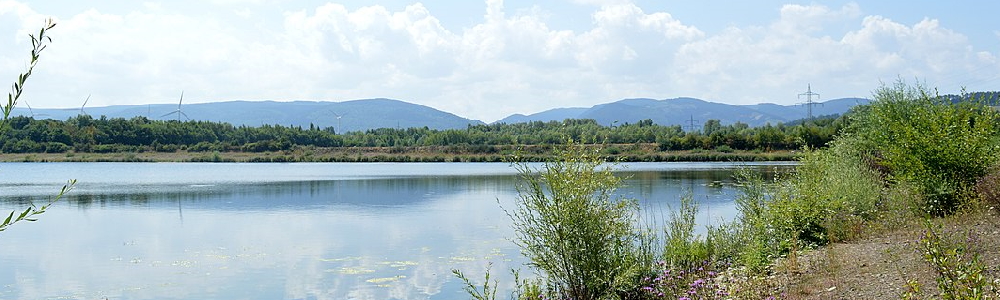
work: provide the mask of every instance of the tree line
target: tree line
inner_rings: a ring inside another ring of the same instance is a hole
[[[844,117],[828,116],[798,122],[794,125],[781,124],[752,127],[744,123],[723,124],[718,120],[707,120],[700,130],[685,130],[679,125],[668,126],[658,125],[648,120],[614,126],[604,126],[591,119],[571,119],[545,122],[539,121],[509,124],[471,125],[464,129],[435,130],[426,127],[401,129],[385,128],[343,133],[336,133],[332,127],[265,125],[257,127],[237,126],[227,123],[204,121],[151,120],[145,117],[122,118],[92,117],[88,115],[80,115],[63,121],[47,119],[41,120],[25,116],[13,117],[8,120],[0,148],[2,153],[60,153],[69,151],[87,153],[139,152],[147,151],[168,152],[180,151],[260,152],[290,150],[300,146],[333,147],[396,147],[455,146],[467,152],[488,153],[500,145],[550,145],[561,144],[570,139],[584,144],[622,144],[657,143],[660,150],[758,150],[765,151],[798,149],[804,146],[821,147],[833,138],[846,121]]]

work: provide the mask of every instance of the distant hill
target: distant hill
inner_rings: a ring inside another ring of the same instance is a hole
[[[685,125],[692,117],[698,126],[710,119],[720,120],[724,124],[742,122],[752,126],[759,126],[769,123],[774,124],[801,119],[807,116],[806,106],[796,105],[788,106],[768,103],[751,105],[733,105],[711,102],[693,98],[679,98],[660,100],[639,98],[637,99],[627,99],[586,108],[560,108],[529,115],[513,115],[496,122],[512,123],[534,121],[560,121],[568,118],[593,119],[603,125],[634,123],[647,118],[660,125]],[[813,116],[842,114],[854,106],[869,103],[869,99],[857,98],[841,98],[827,101],[813,107]]]
[[[378,128],[394,128],[427,127],[433,129],[463,129],[470,125],[485,124],[481,121],[468,119],[429,107],[390,99],[365,99],[339,102],[307,101],[279,102],[271,101],[233,101],[191,104],[184,104],[181,108],[185,115],[193,120],[224,122],[235,125],[259,126],[264,124],[307,127],[311,124],[321,128],[334,127],[338,132],[359,131]],[[559,121],[567,119],[593,119],[603,125],[634,123],[648,118],[661,125],[684,125],[693,118],[699,126],[709,119],[718,119],[724,124],[743,122],[755,127],[770,123],[788,122],[806,117],[806,108],[802,106],[790,106],[773,104],[733,105],[711,102],[693,98],[678,98],[661,100],[639,98],[616,101],[587,108],[557,108],[529,115],[515,114],[496,122],[515,123],[535,121]],[[86,113],[97,118],[103,115],[112,118],[128,118],[143,116],[157,120],[168,120],[177,118],[176,114],[166,115],[177,110],[177,104],[156,104],[152,105],[123,105],[85,108]],[[813,116],[841,114],[858,104],[867,104],[870,100],[859,98],[844,98],[823,102],[813,108]],[[80,114],[80,109],[33,109],[36,119],[53,119],[64,120]],[[30,115],[28,109],[22,105],[14,110],[13,115]]]
[[[539,120],[562,120],[574,118],[578,118],[581,114],[589,109],[585,108],[556,108],[527,116],[522,114],[514,114],[496,122],[511,123],[521,123]]]
[[[290,102],[260,101],[234,101],[192,104],[184,104],[181,108],[185,115],[194,120],[225,122],[235,125],[258,126],[265,124],[289,126],[300,126],[307,128],[312,124],[321,128],[332,127],[339,132],[344,132],[383,128],[394,128],[427,127],[433,129],[465,129],[469,124],[476,125],[485,123],[477,120],[471,120],[425,106],[389,99],[367,99],[339,102],[296,101]],[[151,119],[164,120],[177,119],[176,114],[166,115],[178,109],[176,104],[156,104],[154,105],[125,105],[85,108],[86,113],[97,118],[103,115],[112,118],[130,118],[138,116],[145,116]],[[53,119],[64,120],[80,114],[79,109],[33,109],[36,119]],[[27,108],[20,106],[14,110],[13,115],[30,115]]]

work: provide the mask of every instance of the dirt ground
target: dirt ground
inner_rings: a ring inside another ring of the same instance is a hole
[[[935,270],[922,258],[919,241],[926,227],[922,222],[852,242],[832,244],[816,250],[808,251],[796,258],[783,260],[777,268],[788,299],[899,299],[907,289],[907,282],[914,280],[920,284],[919,299],[939,299]],[[947,235],[964,238],[968,241],[973,241],[970,250],[979,254],[980,260],[987,268],[987,274],[991,279],[1000,278],[1000,215],[986,213],[966,214],[935,220],[943,224],[942,229]]]

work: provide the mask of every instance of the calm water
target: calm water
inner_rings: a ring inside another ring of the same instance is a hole
[[[33,223],[21,223],[0,234],[0,299],[467,299],[450,270],[458,267],[475,280],[480,280],[489,261],[502,285],[512,283],[507,270],[521,267],[524,261],[510,239],[514,233],[502,208],[514,206],[516,173],[508,164],[445,163],[441,164],[363,164],[333,163],[321,164],[5,163],[0,164],[0,213],[24,207],[28,200],[42,202],[68,179],[78,179],[76,190]],[[639,201],[649,219],[662,219],[683,193],[690,191],[701,204],[700,223],[707,224],[734,217],[732,173],[736,165],[723,163],[643,163],[626,165],[623,174],[631,177],[620,192]],[[759,170],[788,169],[787,164],[752,165]]]

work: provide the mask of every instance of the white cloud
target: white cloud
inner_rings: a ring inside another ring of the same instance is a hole
[[[859,28],[839,37],[820,36],[815,34],[826,25],[816,19],[834,19],[853,16],[857,9],[849,6],[835,12],[823,7],[784,6],[781,19],[765,28],[730,29],[721,34],[683,46],[676,56],[679,71],[673,77],[672,81],[684,87],[690,93],[712,99],[745,103],[768,101],[790,103],[794,96],[794,88],[811,83],[815,87],[836,90],[838,96],[866,96],[879,80],[892,81],[896,76],[925,78],[933,82],[938,74],[963,70],[988,61],[977,58],[964,36],[939,26],[937,21],[927,19],[911,26],[897,23],[880,16],[866,16]]]
[[[605,6],[608,5],[615,5],[628,4],[633,2],[629,0],[570,0],[570,2],[581,5]]]
[[[173,102],[180,90],[186,91],[186,101],[196,102],[241,99],[288,99],[340,100],[387,97],[423,104],[464,116],[492,121],[513,113],[530,113],[561,106],[587,106],[628,97],[668,98],[686,96],[733,103],[768,101],[790,103],[808,82],[827,96],[866,96],[879,80],[891,80],[897,76],[926,78],[930,83],[957,84],[982,82],[997,76],[996,52],[973,49],[968,38],[929,18],[909,26],[881,16],[862,16],[860,7],[853,3],[834,9],[820,5],[784,5],[778,18],[760,26],[733,27],[710,35],[666,12],[648,12],[633,3],[614,1],[575,1],[594,6],[591,27],[584,30],[564,30],[550,24],[550,12],[537,6],[508,13],[502,0],[488,0],[480,21],[460,30],[450,30],[420,2],[396,10],[375,4],[353,8],[331,3],[296,11],[276,11],[270,2],[261,9],[242,4],[264,4],[257,1],[223,1],[221,9],[208,4],[196,14],[181,12],[172,6],[148,5],[126,13],[110,13],[92,8],[64,19],[52,33],[55,41],[37,71],[34,84],[49,88],[29,90],[33,106],[74,107],[88,94],[93,94],[91,105]],[[19,46],[0,49],[0,72],[12,72],[24,64],[27,32],[41,24],[42,15],[17,1],[0,1],[0,38]]]

